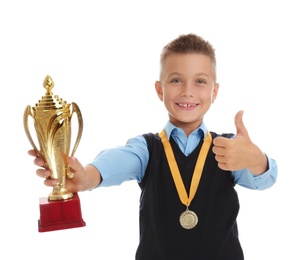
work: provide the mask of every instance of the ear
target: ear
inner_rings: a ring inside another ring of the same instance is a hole
[[[217,83],[215,83],[214,86],[212,96],[212,102],[213,104],[217,96],[219,88],[219,84]]]
[[[155,84],[155,88],[158,96],[161,101],[163,101],[163,90],[162,85],[160,81],[156,81]]]

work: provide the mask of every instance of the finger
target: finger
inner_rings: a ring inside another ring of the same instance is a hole
[[[245,111],[241,110],[235,115],[235,123],[237,134],[238,135],[248,136],[248,133],[243,121],[242,117],[243,117],[244,112]]]
[[[41,169],[37,169],[36,171],[36,175],[43,178],[47,178],[46,179],[50,177],[51,173],[50,170]]]
[[[79,161],[78,162],[77,158],[73,157],[68,157],[67,160],[68,163],[70,168],[71,172],[75,173],[81,171],[83,167]]]
[[[28,154],[31,156],[37,157],[37,154],[35,150],[32,149],[28,151]]]
[[[80,163],[78,161],[75,157],[68,157],[67,160],[68,165],[67,176],[68,179],[73,179],[75,175],[76,172],[78,172],[78,168],[80,167]]]
[[[213,139],[213,143],[215,146],[219,146],[223,147],[224,145],[224,137],[218,137],[220,136],[217,137]]]
[[[226,163],[223,163],[219,162],[218,165],[219,168],[226,171],[230,169],[228,168]]]
[[[34,160],[34,164],[38,166],[43,167],[45,166],[45,162],[42,158],[36,157]]]
[[[54,187],[57,185],[57,180],[55,179],[46,179],[44,182],[44,184],[45,186]]]
[[[218,146],[213,146],[212,150],[214,154],[219,155],[223,155],[224,154],[224,150],[226,150],[222,147]]]
[[[226,137],[219,136],[215,138],[214,137],[213,143],[215,146],[220,147],[225,147],[229,145],[233,139],[226,138]]]
[[[220,155],[216,155],[215,158],[218,163],[226,163],[226,158],[224,156]]]

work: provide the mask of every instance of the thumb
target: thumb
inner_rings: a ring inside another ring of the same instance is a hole
[[[79,172],[81,170],[82,166],[78,160],[76,159],[78,158],[72,157],[68,157],[67,160],[68,163],[70,168],[71,168],[74,173]]]
[[[235,123],[237,134],[238,135],[248,136],[248,133],[246,128],[244,124],[242,119],[244,112],[245,111],[241,110],[235,115]]]

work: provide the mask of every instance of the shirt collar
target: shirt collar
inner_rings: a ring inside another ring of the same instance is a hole
[[[171,136],[173,131],[176,129],[183,132],[183,130],[181,128],[177,127],[169,121],[165,124],[164,131],[166,135],[168,140],[170,140],[170,136]],[[199,133],[204,136],[204,140],[205,138],[208,130],[204,122],[202,122],[202,123],[198,128],[194,130],[194,131],[190,134]]]

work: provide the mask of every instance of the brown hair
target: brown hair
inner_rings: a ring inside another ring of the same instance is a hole
[[[212,61],[214,68],[216,68],[216,63],[215,50],[212,45],[201,37],[197,35],[190,33],[191,34],[182,35],[170,42],[163,48],[160,59],[161,69],[162,72],[163,65],[165,61],[167,56],[173,53],[183,54],[192,53],[198,53],[203,54],[209,57]]]

